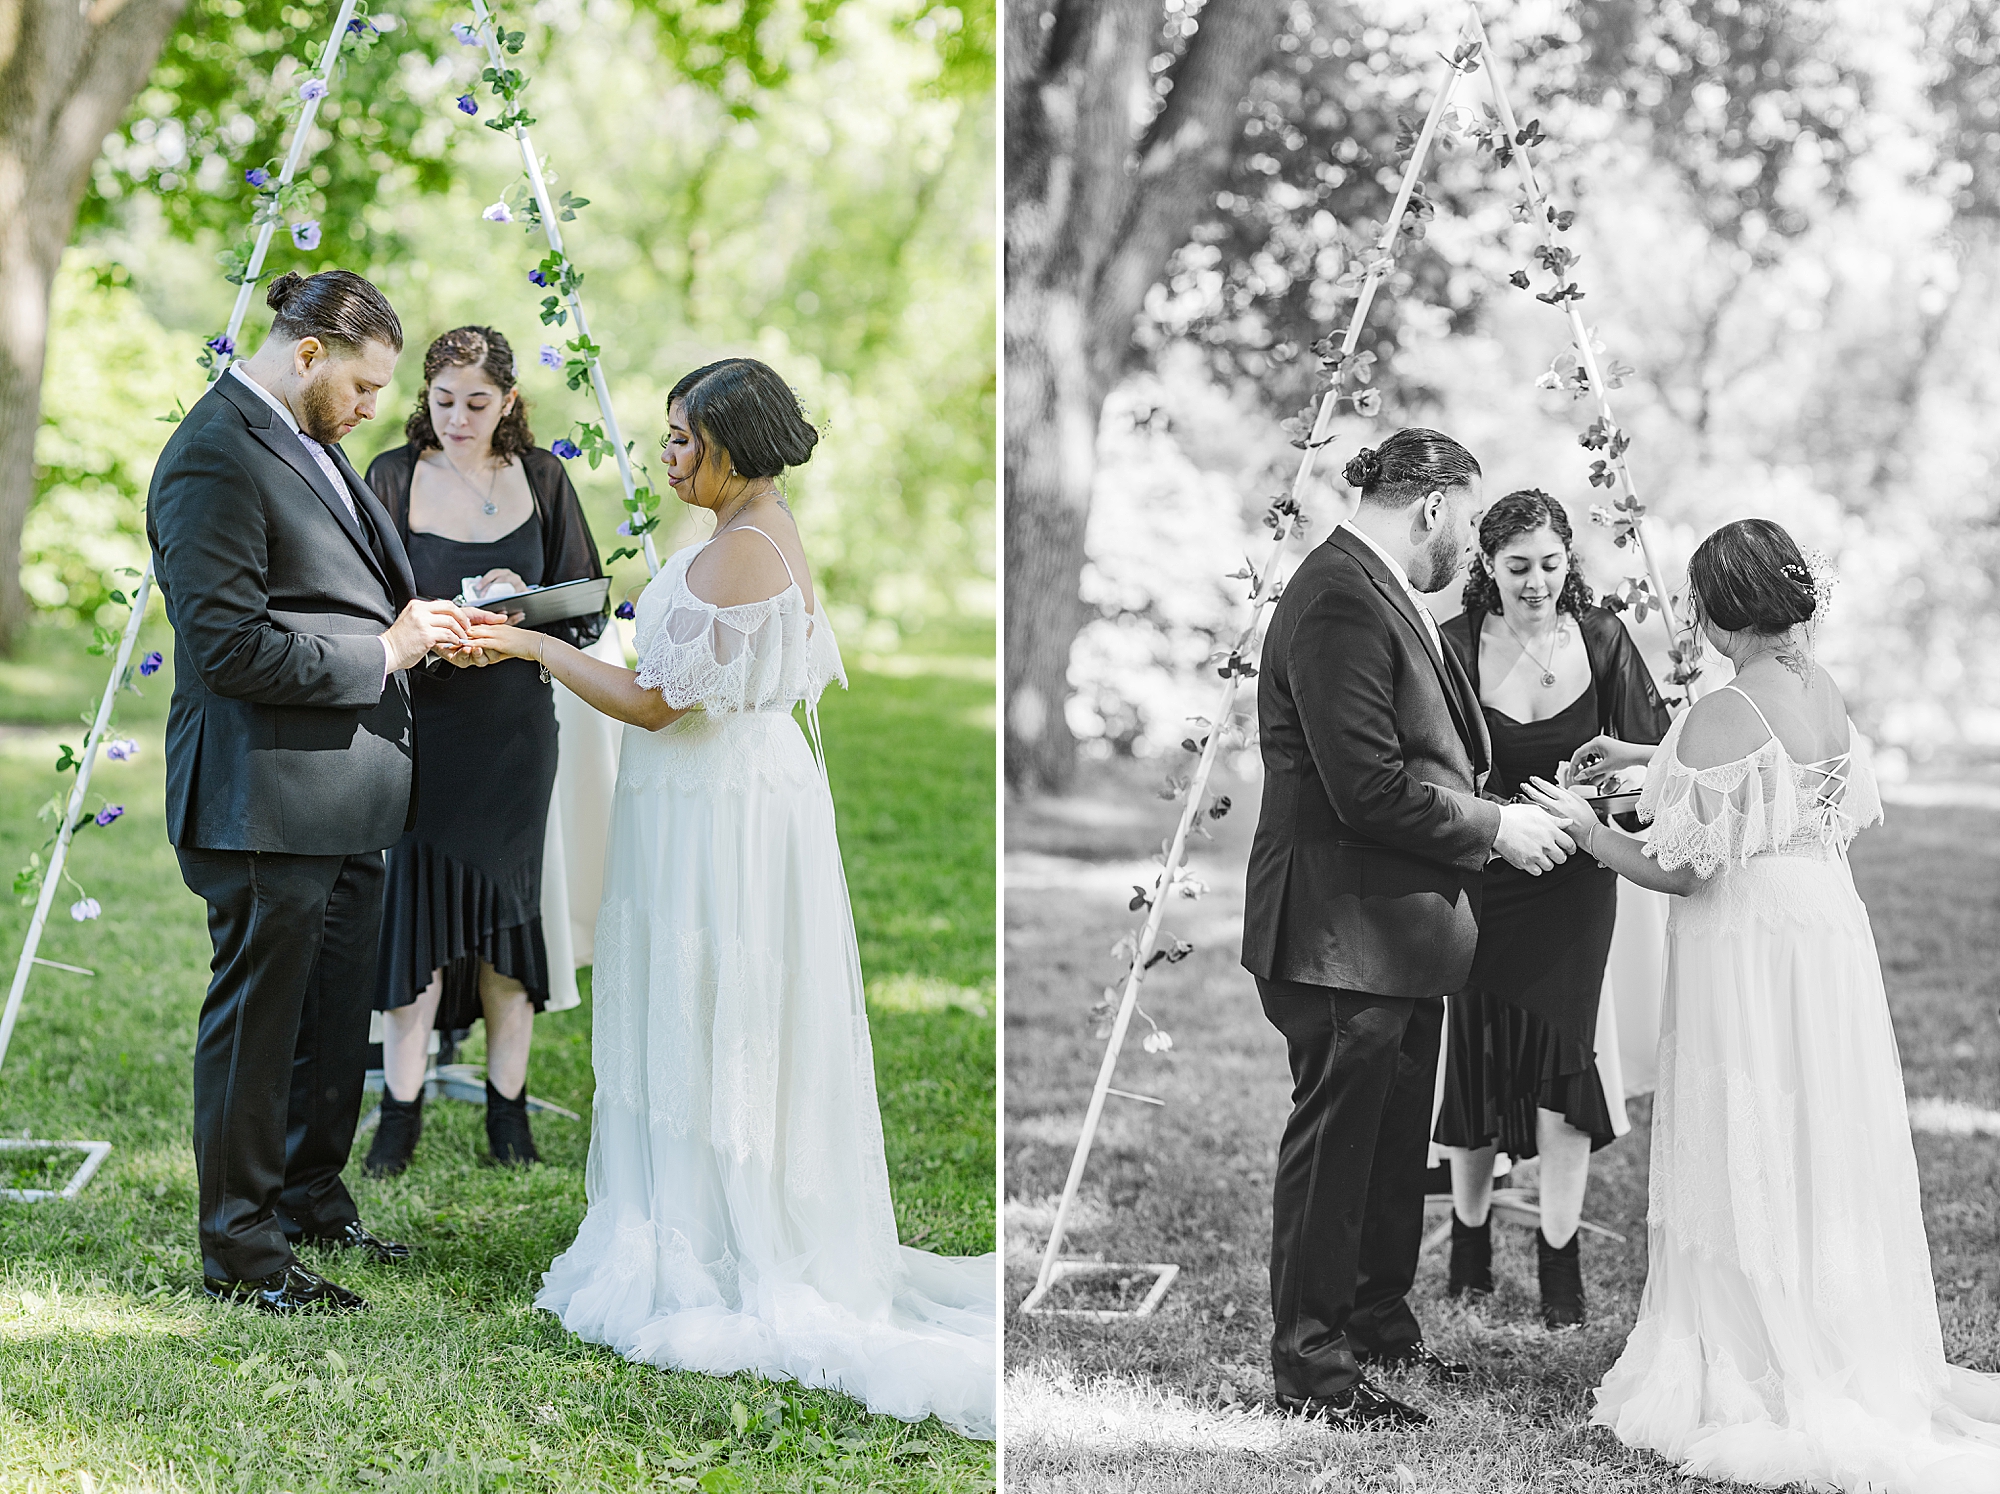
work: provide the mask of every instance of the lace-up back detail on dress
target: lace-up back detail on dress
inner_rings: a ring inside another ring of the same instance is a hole
[[[718,606],[695,595],[687,582],[688,569],[706,542],[676,551],[637,602],[635,642],[639,658],[638,681],[643,688],[660,690],[670,705],[683,709],[698,706],[708,712],[789,711],[798,703],[815,704],[829,683],[847,683],[831,627],[818,611],[809,607],[796,580],[772,597],[740,605]]]
[[[1842,855],[1859,830],[1882,819],[1879,791],[1864,743],[1848,722],[1849,749],[1832,757],[1805,764],[1794,761],[1749,695],[1726,685],[1749,702],[1770,735],[1754,751],[1735,761],[1701,769],[1687,768],[1677,753],[1687,714],[1676,720],[1653,757],[1637,813],[1653,827],[1646,851],[1665,869],[1688,865],[1705,879],[1727,864],[1741,865],[1762,854],[1827,860]]]

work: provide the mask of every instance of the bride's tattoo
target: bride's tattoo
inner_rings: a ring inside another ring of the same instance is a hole
[[[1796,675],[1804,682],[1811,683],[1814,666],[1812,658],[1802,643],[1795,640],[1789,640],[1775,649],[1775,656],[1781,665]]]

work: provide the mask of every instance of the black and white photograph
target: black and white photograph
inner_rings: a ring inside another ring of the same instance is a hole
[[[1698,0],[1464,4],[1395,0],[1009,0],[1003,52],[1004,1486],[1011,1491],[1673,1491],[1742,1488],[1917,1494],[2000,1490],[2000,666],[2000,37],[2000,15],[1973,0]]]

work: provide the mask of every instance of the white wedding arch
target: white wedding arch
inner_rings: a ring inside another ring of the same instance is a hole
[[[1333,424],[1344,402],[1364,418],[1377,414],[1381,396],[1368,384],[1374,357],[1356,350],[1376,293],[1394,265],[1397,242],[1435,214],[1420,185],[1426,161],[1461,84],[1483,68],[1491,97],[1486,122],[1466,131],[1518,173],[1523,196],[1515,205],[1515,218],[1539,228],[1535,259],[1555,283],[1537,297],[1565,313],[1570,348],[1557,356],[1543,382],[1596,402],[1597,419],[1578,439],[1593,458],[1589,482],[1613,491],[1612,504],[1592,511],[1639,560],[1640,568],[1607,600],[1641,620],[1656,610],[1667,627],[1676,683],[1692,682],[1669,593],[1645,532],[1646,511],[1628,461],[1629,439],[1617,424],[1609,396],[1620,380],[1607,374],[1576,302],[1580,293],[1568,273],[1576,258],[1561,242],[1574,216],[1555,207],[1532,159],[1539,130],[1520,128],[1475,0],[1468,0],[1466,18],[1407,164],[1386,223],[1367,254],[1349,264],[1346,282],[1359,284],[1344,332],[1314,345],[1323,369],[1310,421],[1295,442],[1302,454],[1289,492],[1274,499],[1264,518],[1273,535],[1262,562],[1228,578],[1250,581],[1251,617],[1231,645],[1213,656],[1224,684],[1202,732],[1182,744],[1197,759],[1191,777],[1178,794],[1180,810],[1174,832],[1154,859],[1160,864],[1150,887],[1136,888],[1131,907],[1146,917],[1114,950],[1127,962],[1122,988],[1108,988],[1097,1012],[1110,1020],[1109,1036],[1033,1289],[1019,1306],[1020,1313],[1110,1321],[1152,1314],[1180,1271],[1171,1263],[1110,1263],[1063,1257],[1062,1246],[1108,1096],[1156,1104],[1158,1100],[1111,1087],[1145,976],[1158,963],[1178,963],[1194,948],[1177,937],[1161,945],[1166,904],[1174,894],[1198,899],[1207,887],[1191,875],[1187,860],[1191,838],[1206,834],[1202,820],[1228,811],[1227,800],[1208,801],[1208,785],[1222,747],[1250,741],[1237,707],[1241,684],[1256,675],[1254,656],[1279,585],[1278,568],[1287,544],[1304,526],[1302,503],[1320,451],[1333,440]],[[1101,1275],[1152,1279],[1135,1308],[1065,1308],[1046,1305],[1052,1289],[1065,1279]],[[1171,1040],[1155,1029],[1146,1044],[1166,1046]],[[1512,282],[1525,289],[1532,283],[1524,270]]]
[[[481,78],[507,108],[490,126],[511,133],[521,153],[525,189],[521,203],[530,228],[540,225],[549,248],[535,281],[554,293],[543,301],[543,324],[575,325],[565,369],[572,390],[589,383],[602,424],[580,422],[556,448],[563,456],[587,456],[594,468],[605,455],[616,459],[628,518],[620,530],[638,541],[637,549],[612,553],[643,555],[650,575],[659,569],[652,531],[658,527],[660,501],[621,435],[598,347],[591,339],[577,273],[564,250],[560,224],[583,204],[569,196],[552,201],[524,111],[517,106],[529,80],[508,62],[523,46],[523,33],[504,31],[485,0],[469,0],[474,22],[452,28],[461,44],[482,46],[490,63]],[[341,0],[329,37],[296,88],[299,109],[285,158],[275,178],[258,169],[247,176],[257,191],[254,243],[233,265],[239,289],[225,330],[208,341],[202,360],[211,383],[229,367],[274,235],[296,199],[291,189],[308,152],[320,104],[334,86],[343,49],[351,40],[365,46],[386,28],[369,19],[365,0]],[[94,972],[41,958],[37,952],[83,808],[97,756],[110,730],[117,696],[132,683],[134,653],[154,578],[150,555],[129,600],[130,612],[83,749],[64,763],[76,771],[44,868],[38,855],[24,876],[40,882],[36,904],[0,1018],[0,1066],[4,1063],[30,978],[37,964],[89,977]],[[92,1178],[112,1147],[105,1141],[52,1141],[0,1137],[0,1150],[75,1149],[84,1159],[60,1189],[0,1188],[0,1198],[29,1202],[75,1197]],[[316,224],[302,224],[293,228],[295,242],[309,249],[317,243]],[[486,215],[498,221],[514,221],[503,197]],[[139,672],[152,673],[150,656]],[[309,242],[300,230],[315,230]]]

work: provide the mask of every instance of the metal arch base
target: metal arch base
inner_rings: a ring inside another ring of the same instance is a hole
[[[1046,1276],[1016,1309],[1023,1316],[1043,1316],[1101,1323],[1112,1323],[1151,1316],[1180,1272],[1179,1265],[1162,1263],[1128,1264],[1067,1260],[1059,1260],[1053,1263]],[[1041,1305],[1057,1284],[1067,1278],[1114,1274],[1153,1273],[1155,1281],[1138,1307],[1129,1310],[1054,1308]]]
[[[69,1149],[83,1151],[86,1155],[66,1184],[60,1189],[0,1189],[0,1200],[31,1203],[60,1199],[74,1199],[95,1174],[113,1147],[108,1141],[37,1140],[22,1138],[0,1138],[0,1150],[13,1151],[52,1149]]]

